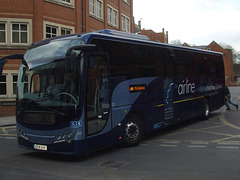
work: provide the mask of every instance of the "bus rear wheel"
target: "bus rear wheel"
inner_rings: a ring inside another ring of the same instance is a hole
[[[128,147],[135,146],[139,144],[143,137],[144,132],[143,129],[143,123],[140,117],[136,115],[130,115],[127,119],[125,126],[125,138],[124,145]]]
[[[201,118],[202,120],[206,120],[209,119],[210,115],[210,104],[208,99],[205,99],[203,103],[203,113]]]

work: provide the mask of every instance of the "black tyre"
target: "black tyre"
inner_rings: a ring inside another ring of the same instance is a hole
[[[209,100],[205,99],[203,103],[203,113],[201,118],[202,120],[206,120],[209,119],[210,115],[210,105]]]
[[[142,140],[144,133],[143,127],[143,123],[140,117],[136,115],[130,115],[127,119],[125,126],[125,138],[124,145],[129,147],[138,145],[141,140]]]

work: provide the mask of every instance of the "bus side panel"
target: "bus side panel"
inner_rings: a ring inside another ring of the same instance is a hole
[[[158,78],[154,77],[150,78],[142,78],[134,79],[122,82],[117,85],[114,90],[112,96],[112,101],[113,127],[119,126],[118,124],[123,122],[126,118],[129,113],[135,113],[139,115],[145,122],[145,126],[146,132],[150,132],[154,129],[154,125],[163,121],[163,107],[162,109],[163,101],[163,83],[162,78]],[[144,88],[145,89],[141,89],[141,87]]]
[[[220,108],[224,105],[225,101],[224,103],[224,89],[221,90],[215,93],[211,96],[211,109],[212,111],[216,110]]]

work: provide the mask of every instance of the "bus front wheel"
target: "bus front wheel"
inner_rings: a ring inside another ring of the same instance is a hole
[[[141,119],[141,118],[136,115],[130,115],[127,119],[125,126],[125,138],[124,145],[128,147],[135,146],[142,140],[144,132],[143,127],[143,123]]]

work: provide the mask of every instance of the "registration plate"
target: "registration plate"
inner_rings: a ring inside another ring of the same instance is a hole
[[[40,150],[47,151],[47,146],[45,145],[34,144],[34,149]]]

